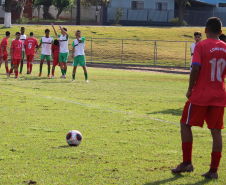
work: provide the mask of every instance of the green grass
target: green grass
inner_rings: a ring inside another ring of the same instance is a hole
[[[186,100],[185,95],[188,84],[188,76],[182,75],[161,74],[115,70],[88,68],[89,83],[85,83],[82,69],[78,68],[75,83],[71,82],[71,67],[68,68],[67,80],[59,79],[60,71],[57,67],[55,80],[46,78],[46,65],[43,69],[43,77],[38,77],[38,65],[34,65],[33,76],[20,75],[20,79],[6,78],[4,67],[0,69],[0,110],[1,114],[0,127],[1,131],[0,138],[0,184],[8,185],[17,184],[26,184],[29,180],[33,180],[40,184],[60,184],[64,185],[79,184],[144,184],[149,185],[156,184],[225,184],[226,178],[225,172],[226,168],[225,155],[223,154],[219,170],[219,180],[213,181],[203,179],[200,175],[209,169],[211,149],[211,139],[210,132],[206,129],[194,128],[194,138],[193,161],[195,169],[194,173],[186,173],[182,175],[172,175],[170,169],[176,166],[182,159],[179,120]],[[79,130],[83,136],[83,141],[79,147],[68,147],[65,138],[68,131],[74,129]]]
[[[171,65],[183,67],[185,66],[185,56],[186,58],[186,66],[189,66],[191,60],[190,49],[191,42],[194,42],[193,33],[198,30],[203,31],[203,39],[205,39],[204,28],[202,27],[186,27],[182,28],[176,27],[170,28],[158,27],[160,28],[146,27],[115,27],[85,26],[67,26],[68,32],[70,36],[69,45],[70,52],[72,48],[71,45],[74,39],[75,31],[79,29],[82,31],[82,35],[86,37],[86,48],[85,46],[86,60],[89,62],[103,62],[121,64],[119,63],[130,64],[135,64],[154,65],[154,54],[155,40],[162,40],[156,42],[157,52],[157,59],[156,64],[158,65],[173,66]],[[41,37],[45,35],[43,31],[47,28],[51,29],[50,36],[55,36],[51,26],[31,25],[25,25],[25,32],[28,36],[30,32],[34,32],[35,36],[39,41]],[[10,30],[13,36],[9,39],[10,43],[13,38],[16,31],[19,31],[21,26],[13,26],[11,29],[2,27],[0,29],[0,34],[4,34],[6,30]],[[36,60],[40,60],[40,49],[35,58]],[[1,40],[5,35],[0,35]],[[70,57],[69,61],[73,61]],[[222,31],[225,32],[226,28]],[[126,39],[132,39],[130,40],[124,40]],[[166,42],[168,41],[174,41],[172,42]],[[182,41],[184,42],[177,42]]]

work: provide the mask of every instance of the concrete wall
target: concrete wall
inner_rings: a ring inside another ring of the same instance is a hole
[[[81,21],[90,22],[91,22],[95,21],[96,17],[96,6],[91,6],[87,7],[81,7]],[[62,12],[59,17],[59,19],[68,20],[70,20],[71,18],[71,12],[65,13],[66,12]],[[56,16],[58,12],[54,6],[52,6],[49,8],[49,12],[56,20]],[[73,8],[72,11],[72,20],[76,20],[77,10],[76,8]],[[97,22],[100,22],[100,12],[101,6],[98,6],[98,9]],[[39,19],[43,19],[43,6],[41,6]],[[33,16],[37,18],[38,16],[38,9],[35,9],[33,12]]]

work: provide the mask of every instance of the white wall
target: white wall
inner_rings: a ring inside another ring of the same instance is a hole
[[[86,22],[92,21],[90,22],[95,21],[96,16],[96,6],[91,6],[87,7],[81,7],[81,21],[88,21]],[[68,20],[70,20],[71,18],[71,13],[66,13],[62,12],[59,17],[59,19]],[[52,6],[49,8],[49,12],[56,20],[56,16],[58,12],[54,6]],[[73,8],[72,13],[72,19],[74,20],[76,20],[77,10],[77,8]],[[39,17],[41,19],[43,19],[42,13],[43,15],[43,6],[41,6]],[[38,9],[35,9],[33,12],[33,16],[37,18],[38,16]],[[100,11],[97,12],[99,12],[97,18],[97,22],[100,22]],[[98,10],[99,9],[102,7],[98,6]]]

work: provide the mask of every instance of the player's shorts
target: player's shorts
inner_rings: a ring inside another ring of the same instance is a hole
[[[53,65],[59,65],[59,58],[54,57],[53,61]]]
[[[41,54],[41,59],[51,60],[51,56],[49,55],[47,55]]]
[[[59,62],[67,62],[68,57],[69,53],[69,52],[65,53],[59,53]]]
[[[2,56],[4,57],[0,57],[0,59],[3,58],[3,61],[6,61],[8,57],[8,55],[6,54],[4,55]]]
[[[73,66],[78,66],[78,64],[81,66],[86,66],[85,56],[83,55],[79,55],[75,57],[74,58]]]
[[[13,65],[18,65],[19,66],[21,59],[13,59]]]
[[[218,129],[223,129],[223,123],[224,111],[224,107],[212,106],[201,106],[193,104],[187,101],[184,107],[183,114],[182,112],[181,122],[191,126],[196,126],[203,127],[204,123],[204,119],[205,120],[207,124],[209,129],[217,128]]]
[[[22,51],[22,59],[24,59],[25,55],[25,51]]]
[[[34,58],[34,55],[27,55],[27,61],[32,62],[33,62]]]

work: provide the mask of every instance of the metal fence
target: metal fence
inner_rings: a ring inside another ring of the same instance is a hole
[[[85,49],[86,61],[92,63],[98,63],[121,64],[139,65],[162,66],[189,67],[191,61],[190,48],[191,42],[174,41],[152,40],[139,40],[131,39],[97,38],[86,38],[85,45]],[[72,47],[72,43],[75,38],[70,36],[69,42],[69,46],[70,54],[68,60],[70,62],[74,61],[71,56]],[[35,56],[35,60],[40,60],[41,52],[41,47]],[[40,41],[41,36],[34,36]],[[1,40],[5,36],[0,35]],[[8,41],[11,43],[11,40]]]

